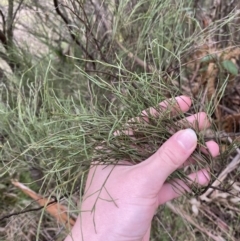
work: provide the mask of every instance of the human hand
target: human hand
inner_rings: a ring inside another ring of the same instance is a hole
[[[146,160],[136,165],[131,165],[127,160],[123,160],[121,164],[116,166],[110,165],[106,166],[100,165],[93,165],[89,172],[84,196],[79,215],[70,235],[64,240],[85,241],[147,241],[150,237],[151,222],[156,210],[158,206],[181,195],[183,193],[189,190],[189,185],[180,180],[174,180],[174,184],[165,182],[168,176],[183,165],[188,159],[197,146],[197,138],[195,132],[190,129],[185,129],[177,132],[167,141],[160,147],[158,151]],[[207,185],[209,181],[209,175],[206,169],[204,169],[189,175],[189,180],[200,185]],[[201,112],[186,118],[191,124],[197,120],[199,129],[203,129],[210,125],[205,113]],[[176,98],[176,104],[182,112],[186,112],[190,108],[191,102],[190,98],[182,96]],[[219,151],[218,145],[213,141],[209,141],[205,144],[213,157],[218,155]],[[163,102],[159,104],[167,108],[167,102]],[[176,183],[178,183],[178,188],[176,192]]]

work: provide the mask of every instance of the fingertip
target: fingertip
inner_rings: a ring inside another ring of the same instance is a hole
[[[175,97],[176,101],[179,102],[183,102],[187,104],[189,108],[189,106],[190,106],[192,102],[190,97],[183,95]]]
[[[220,154],[220,150],[219,146],[216,142],[211,140],[211,141],[206,142],[206,145],[209,151],[213,158],[214,157],[215,157],[219,155]]]
[[[182,95],[175,98],[175,99],[177,102],[181,110],[181,111],[185,112],[188,111],[192,103],[191,99],[190,98],[190,97]]]
[[[189,110],[192,102],[191,101],[190,97],[182,95],[181,96],[177,96],[177,97],[166,100],[160,103],[160,106],[163,108],[167,108],[173,104],[172,102],[174,101],[174,105],[172,105],[178,108],[174,110],[178,113],[179,109],[181,112],[185,112]]]
[[[195,114],[186,118],[187,121],[192,124],[192,128],[199,130],[203,130],[209,127],[210,125],[211,124],[207,115],[205,112],[199,112]]]
[[[207,186],[208,185],[210,180],[210,176],[207,170],[203,169],[195,173],[188,175],[188,183],[182,180],[178,179],[173,180],[169,183],[165,183],[162,187],[158,197],[159,197],[158,204],[160,205],[166,202],[179,197],[183,195],[183,194],[191,191],[191,185],[203,186]]]
[[[190,150],[191,152],[196,148],[197,144],[197,137],[196,132],[189,128],[188,129],[182,130],[175,134],[174,137],[183,148],[184,150],[189,152]]]
[[[189,177],[191,181],[192,179],[192,182],[199,185],[204,186],[208,185],[208,184],[210,180],[210,176],[207,170],[206,169],[202,169],[195,173],[190,174]]]

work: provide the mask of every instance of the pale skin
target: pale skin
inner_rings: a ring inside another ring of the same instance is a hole
[[[146,160],[136,165],[131,165],[126,160],[122,160],[125,165],[113,166],[105,166],[99,165],[92,166],[89,172],[83,201],[81,205],[81,211],[71,232],[65,240],[66,241],[146,241],[150,240],[151,221],[158,207],[166,202],[178,197],[183,193],[190,190],[188,186],[180,180],[176,180],[182,188],[182,192],[177,191],[173,184],[165,181],[171,173],[194,160],[188,159],[197,146],[197,138],[195,132],[190,129],[185,129],[177,132],[159,148],[160,149]],[[190,124],[198,121],[198,128],[203,129],[211,125],[205,113],[201,112],[186,118]],[[206,185],[210,182],[208,171],[204,169],[189,175],[190,180],[200,185]],[[175,107],[179,108],[182,112],[188,111],[191,105],[191,99],[186,96],[181,96],[176,98],[176,103]],[[207,141],[206,145],[213,158],[219,154],[219,146],[213,141]],[[162,102],[160,105],[168,109],[167,102]],[[175,115],[175,111],[172,111],[172,115]]]

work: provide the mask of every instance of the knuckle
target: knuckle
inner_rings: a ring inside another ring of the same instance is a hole
[[[180,166],[179,159],[180,159],[180,155],[181,155],[176,149],[170,148],[167,146],[163,146],[162,150],[161,151],[160,153],[159,151],[159,155],[163,162],[164,162],[168,165],[173,165],[171,166],[176,167]]]

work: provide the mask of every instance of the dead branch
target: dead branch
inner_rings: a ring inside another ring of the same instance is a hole
[[[221,239],[221,237],[213,235],[212,233],[208,231],[203,227],[202,227],[192,219],[190,215],[189,215],[182,209],[178,206],[179,207],[175,206],[172,202],[167,202],[166,205],[171,211],[177,215],[178,215],[184,220],[185,220],[196,227],[199,231],[203,232],[206,235],[216,241],[224,240],[223,239]]]
[[[5,46],[6,48],[7,44],[7,40],[6,36],[3,31],[0,30],[0,41],[2,42],[3,46]]]
[[[5,16],[0,8],[0,13],[2,20],[2,24],[3,28],[2,26],[2,31],[5,36],[6,32],[6,21]]]
[[[59,15],[66,25],[69,31],[69,33],[74,42],[77,44],[86,55],[89,59],[94,60],[94,58],[85,48],[78,40],[76,36],[73,32],[73,29],[71,24],[67,17],[61,12],[59,6],[61,5],[58,2],[58,0],[53,0],[54,6],[57,13]]]
[[[16,17],[18,11],[19,11],[24,0],[21,0],[16,9],[16,10],[13,15],[12,20],[12,24],[13,24]]]
[[[208,200],[207,196],[209,196],[215,189],[211,187],[216,187],[220,185],[222,183],[229,173],[236,169],[236,168],[240,162],[240,153],[238,153],[235,157],[227,166],[220,174],[217,179],[213,182],[211,186],[205,193],[200,196],[200,199],[203,200]]]
[[[6,24],[7,26],[6,32],[7,38],[8,47],[12,45],[13,41],[13,12],[14,4],[14,0],[8,0],[8,12]]]

